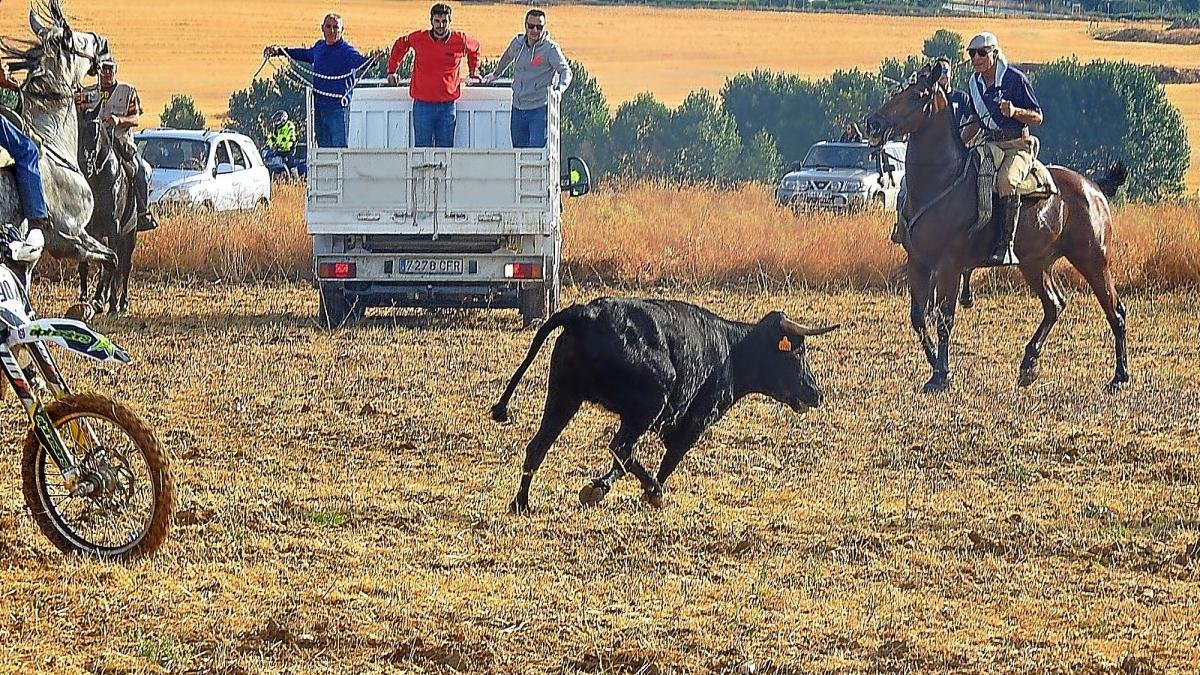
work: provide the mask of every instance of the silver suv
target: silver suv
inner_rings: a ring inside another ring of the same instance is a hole
[[[821,141],[811,147],[803,161],[796,164],[793,171],[785,175],[776,191],[776,202],[797,210],[808,208],[825,208],[843,211],[856,211],[871,206],[884,210],[895,210],[897,197],[904,174],[905,143],[891,142],[884,145],[882,150],[861,142],[837,142]]]

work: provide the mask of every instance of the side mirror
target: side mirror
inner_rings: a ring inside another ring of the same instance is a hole
[[[582,196],[591,191],[590,171],[586,163],[581,158],[572,156],[567,158],[567,169],[560,179],[560,189],[567,191],[568,195],[572,197]]]
[[[214,175],[218,175],[229,174],[234,172],[234,166],[230,163],[223,163],[218,164],[215,170]]]

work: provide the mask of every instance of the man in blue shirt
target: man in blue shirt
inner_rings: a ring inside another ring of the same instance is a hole
[[[332,13],[326,15],[322,24],[323,38],[309,48],[284,48],[278,45],[271,45],[264,49],[264,57],[286,55],[295,60],[313,64],[314,131],[317,145],[325,148],[346,147],[347,143],[349,106],[356,72],[368,59],[343,39],[344,24],[340,15]]]
[[[969,81],[968,92],[976,120],[967,131],[982,130],[985,143],[1000,148],[1004,153],[1004,159],[997,171],[997,190],[1004,208],[1002,226],[988,261],[992,265],[1009,265],[1018,263],[1013,250],[1013,243],[1020,210],[1020,198],[1015,188],[1028,174],[1034,162],[1036,142],[1030,134],[1029,127],[1041,125],[1043,118],[1042,112],[1027,76],[1016,68],[1009,66],[999,47],[997,37],[990,33],[982,33],[973,37],[967,48],[974,72]]]

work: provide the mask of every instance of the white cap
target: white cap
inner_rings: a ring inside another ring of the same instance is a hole
[[[976,49],[990,47],[994,48],[998,47],[998,40],[994,34],[988,32],[984,32],[976,35],[972,38],[968,46],[968,49]]]

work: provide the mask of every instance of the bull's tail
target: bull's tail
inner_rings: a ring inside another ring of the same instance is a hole
[[[582,316],[586,313],[586,306],[580,305],[573,305],[550,316],[536,332],[525,358],[510,379],[504,392],[500,399],[491,409],[491,417],[497,422],[507,422],[509,418],[508,404],[520,380],[536,356],[541,347],[551,332],[557,328],[567,325],[576,318]]]
[[[1128,170],[1123,162],[1117,160],[1109,169],[1105,176],[1094,181],[1107,198],[1111,200],[1115,195],[1119,187],[1126,182],[1128,175]]]

